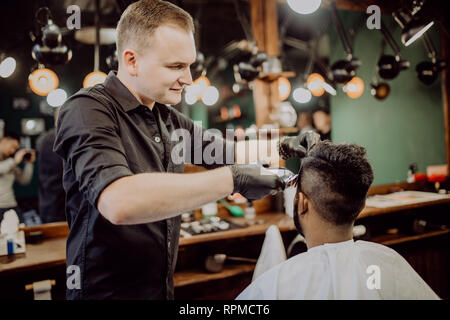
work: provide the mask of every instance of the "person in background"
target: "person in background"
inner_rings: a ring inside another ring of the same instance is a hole
[[[298,178],[296,196],[294,202],[294,221],[297,231],[305,238],[308,250],[285,261],[264,273],[248,286],[237,298],[245,300],[268,299],[396,299],[440,299],[400,254],[392,249],[380,244],[359,240],[354,242],[352,233],[355,220],[365,205],[366,196],[373,179],[373,172],[363,147],[344,143],[339,144],[328,141],[319,141],[312,144],[308,143],[308,151],[303,159]]]
[[[12,133],[6,133],[3,138],[0,139],[0,222],[3,218],[3,213],[13,208],[17,212],[20,221],[23,222],[23,218],[15,197],[13,188],[14,180],[23,185],[29,184],[32,178],[34,168],[33,164],[35,160],[35,151],[33,150],[19,149],[19,136]],[[19,166],[23,162],[26,164],[22,170]]]
[[[40,136],[36,143],[37,154],[39,166],[38,165],[39,183],[39,214],[43,223],[66,221],[65,210],[65,192],[62,185],[63,171],[63,161],[57,154],[53,152],[53,147],[56,133],[56,129],[52,128]],[[55,128],[59,110],[59,109],[56,109],[55,114]]]
[[[315,131],[315,129],[313,127],[313,121],[312,116],[310,112],[300,112],[298,116],[297,125],[297,126],[299,129],[299,134],[301,134],[311,130]]]
[[[327,140],[331,140],[331,118],[329,114],[324,111],[320,110],[319,110],[313,113],[313,122],[315,127],[318,131],[320,135],[322,141]]]

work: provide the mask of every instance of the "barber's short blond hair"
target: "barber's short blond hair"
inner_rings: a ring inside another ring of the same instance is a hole
[[[194,24],[192,18],[189,13],[177,6],[167,1],[153,0],[140,0],[128,6],[121,16],[117,26],[117,39],[116,43],[119,57],[128,45],[131,45],[138,50],[147,47],[150,43],[150,39],[154,32],[159,26],[166,25],[173,25],[181,28],[189,32],[194,33]]]

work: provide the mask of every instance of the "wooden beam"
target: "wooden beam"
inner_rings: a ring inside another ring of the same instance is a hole
[[[279,57],[279,51],[278,22],[277,13],[276,0],[250,0],[251,12],[251,22],[253,35],[259,50],[264,51],[271,57]],[[279,102],[277,81],[268,82],[258,79],[253,82],[254,87],[253,90],[256,124],[258,128],[267,123],[271,123],[269,116],[274,105]]]
[[[441,28],[441,58],[446,62],[447,66],[442,73],[442,83],[443,105],[444,118],[445,136],[446,160],[448,171],[448,175],[450,175],[450,69],[450,54],[449,41],[443,28]]]

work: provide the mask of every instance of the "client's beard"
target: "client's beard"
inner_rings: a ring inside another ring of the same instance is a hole
[[[297,191],[294,201],[293,216],[294,223],[298,233],[304,238],[305,238],[303,230],[299,222],[298,204],[299,200],[298,193]],[[305,213],[308,210],[306,209],[302,211],[301,214]]]

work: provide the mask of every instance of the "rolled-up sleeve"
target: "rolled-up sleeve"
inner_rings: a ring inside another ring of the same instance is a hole
[[[78,183],[79,189],[91,204],[96,207],[98,198],[103,190],[110,184],[119,178],[133,174],[129,168],[124,147],[120,138],[118,121],[112,106],[106,106],[94,99],[86,96],[82,96],[68,100],[61,109],[58,120],[54,150],[65,162],[65,175],[69,169]]]

